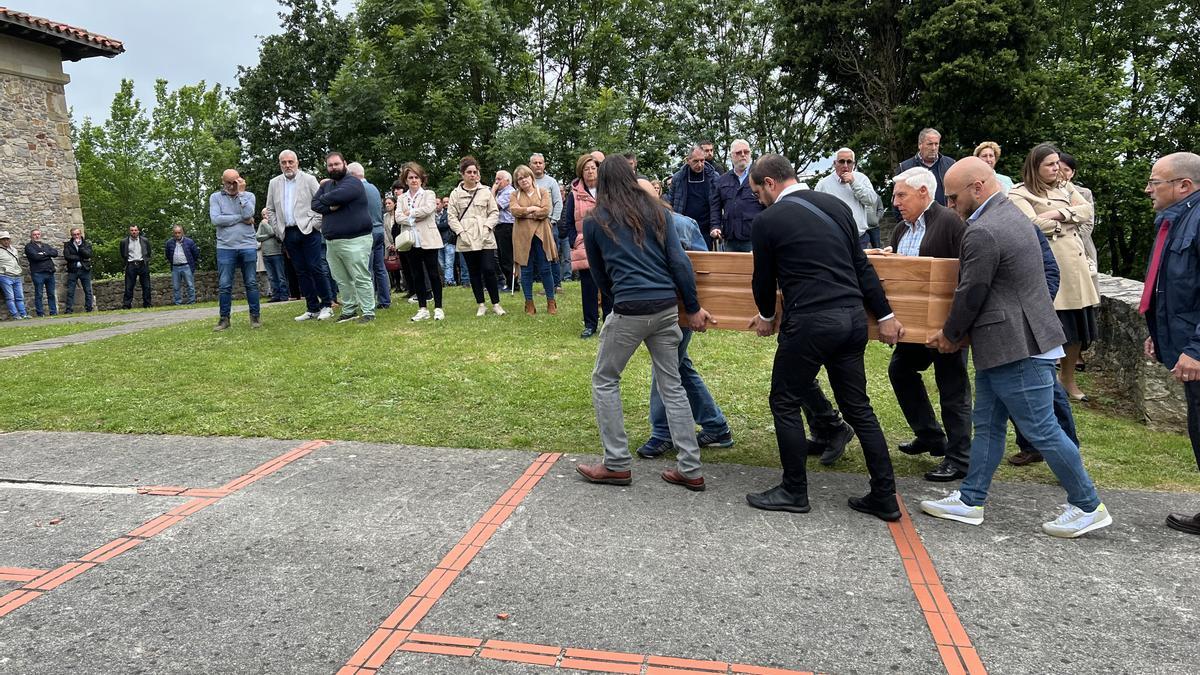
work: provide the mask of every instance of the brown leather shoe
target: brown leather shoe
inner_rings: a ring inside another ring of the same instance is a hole
[[[631,471],[612,471],[608,469],[601,463],[596,463],[592,464],[578,464],[576,468],[578,473],[590,482],[603,484],[622,485],[629,485],[632,483],[631,476]]]
[[[556,300],[551,299],[547,301],[547,313],[550,315],[557,315],[558,313],[557,305]]]
[[[1016,454],[1008,458],[1008,462],[1012,465],[1017,466],[1024,466],[1033,463],[1044,461],[1042,454],[1036,451],[1021,451]]]
[[[525,308],[524,310],[527,315],[536,315],[536,309],[534,301],[528,299],[525,303]]]
[[[666,482],[682,486],[691,491],[705,491],[706,487],[704,477],[688,478],[682,474],[676,469],[666,469],[661,474],[661,478]]]

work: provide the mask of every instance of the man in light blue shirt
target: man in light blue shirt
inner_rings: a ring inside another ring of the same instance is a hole
[[[240,268],[249,308],[251,329],[261,327],[259,302],[260,298],[257,277],[257,242],[253,216],[255,209],[255,196],[244,189],[245,184],[236,170],[228,169],[222,174],[222,189],[212,194],[209,200],[210,219],[217,232],[216,252],[218,272],[218,288],[220,319],[214,331],[220,332],[230,328],[233,280],[235,271]]]

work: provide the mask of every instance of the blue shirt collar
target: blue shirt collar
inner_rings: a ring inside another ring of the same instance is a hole
[[[1183,214],[1188,211],[1200,201],[1200,191],[1196,191],[1172,205],[1161,211],[1156,215],[1155,222],[1156,226],[1161,224],[1164,219],[1168,219],[1173,223],[1178,222]]]
[[[967,218],[968,223],[973,222],[978,219],[993,200],[998,196],[1002,195],[1002,192],[998,190],[982,204],[979,207],[971,216]]]

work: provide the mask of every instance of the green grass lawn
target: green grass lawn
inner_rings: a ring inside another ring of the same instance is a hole
[[[434,446],[599,453],[589,382],[598,340],[580,341],[579,285],[568,283],[557,317],[546,316],[541,296],[536,318],[523,315],[521,295],[504,297],[509,316],[477,319],[468,289],[447,289],[445,322],[410,323],[416,305],[399,302],[369,325],[293,321],[301,306],[264,306],[264,328],[251,333],[246,314],[234,315],[232,330],[215,335],[210,321],[192,322],[6,361],[6,387],[0,390],[1,428],[343,439]],[[737,444],[730,450],[705,450],[705,461],[779,466],[767,397],[775,342],[738,331],[714,331],[693,339],[691,355],[729,419]],[[1081,406],[1075,409],[1086,463],[1100,486],[1200,491],[1200,481],[1186,436],[1152,431],[1135,421]],[[887,380],[888,347],[874,342],[866,352],[870,394],[892,448],[910,436]],[[649,359],[643,350],[635,356],[624,376],[624,401],[630,441],[635,447],[647,438]],[[998,477],[1054,482],[1044,464],[1018,469],[1004,464]],[[911,458],[896,452],[893,458],[899,475],[918,475],[932,466],[931,458]],[[835,468],[866,472],[856,445]]]
[[[21,321],[7,321],[0,324],[0,348],[29,343],[45,339],[96,330],[114,325],[110,323],[33,323]]]

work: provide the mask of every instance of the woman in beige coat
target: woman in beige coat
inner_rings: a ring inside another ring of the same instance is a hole
[[[432,318],[436,320],[444,320],[442,287],[438,256],[442,247],[441,238],[436,226],[435,213],[437,205],[436,195],[426,188],[427,176],[422,167],[414,162],[408,162],[401,168],[400,179],[408,189],[398,195],[394,219],[405,223],[414,230],[415,242],[409,253],[409,259],[412,263],[412,274],[414,289],[419,305],[419,310],[410,320],[423,321],[431,318],[427,305],[431,287],[435,307]]]
[[[499,209],[490,189],[479,182],[481,173],[478,162],[472,155],[460,159],[459,170],[463,180],[451,193],[448,208],[448,224],[457,237],[456,250],[462,254],[467,264],[473,293],[478,304],[476,317],[483,317],[487,311],[483,293],[485,285],[495,314],[502,315],[506,313],[500,305],[495,253],[497,246],[494,230],[499,218]]]
[[[533,286],[535,274],[541,278],[547,299],[547,312],[552,315],[557,314],[554,284],[550,261],[557,258],[556,241],[550,225],[551,198],[549,191],[536,185],[532,171],[528,166],[520,165],[513,172],[516,189],[510,201],[510,210],[515,219],[513,234],[515,262],[521,266],[521,283],[525,299],[525,313],[531,315],[537,314],[533,299]]]
[[[1026,158],[1022,173],[1023,182],[1014,186],[1008,196],[1046,235],[1060,270],[1060,285],[1054,304],[1066,335],[1065,356],[1060,362],[1060,381],[1073,400],[1086,401],[1087,397],[1078,387],[1075,376],[1076,367],[1080,354],[1097,336],[1096,313],[1099,297],[1092,280],[1080,229],[1093,220],[1093,207],[1070,182],[1062,182],[1059,172],[1059,153],[1051,144],[1042,144],[1035,147]]]

